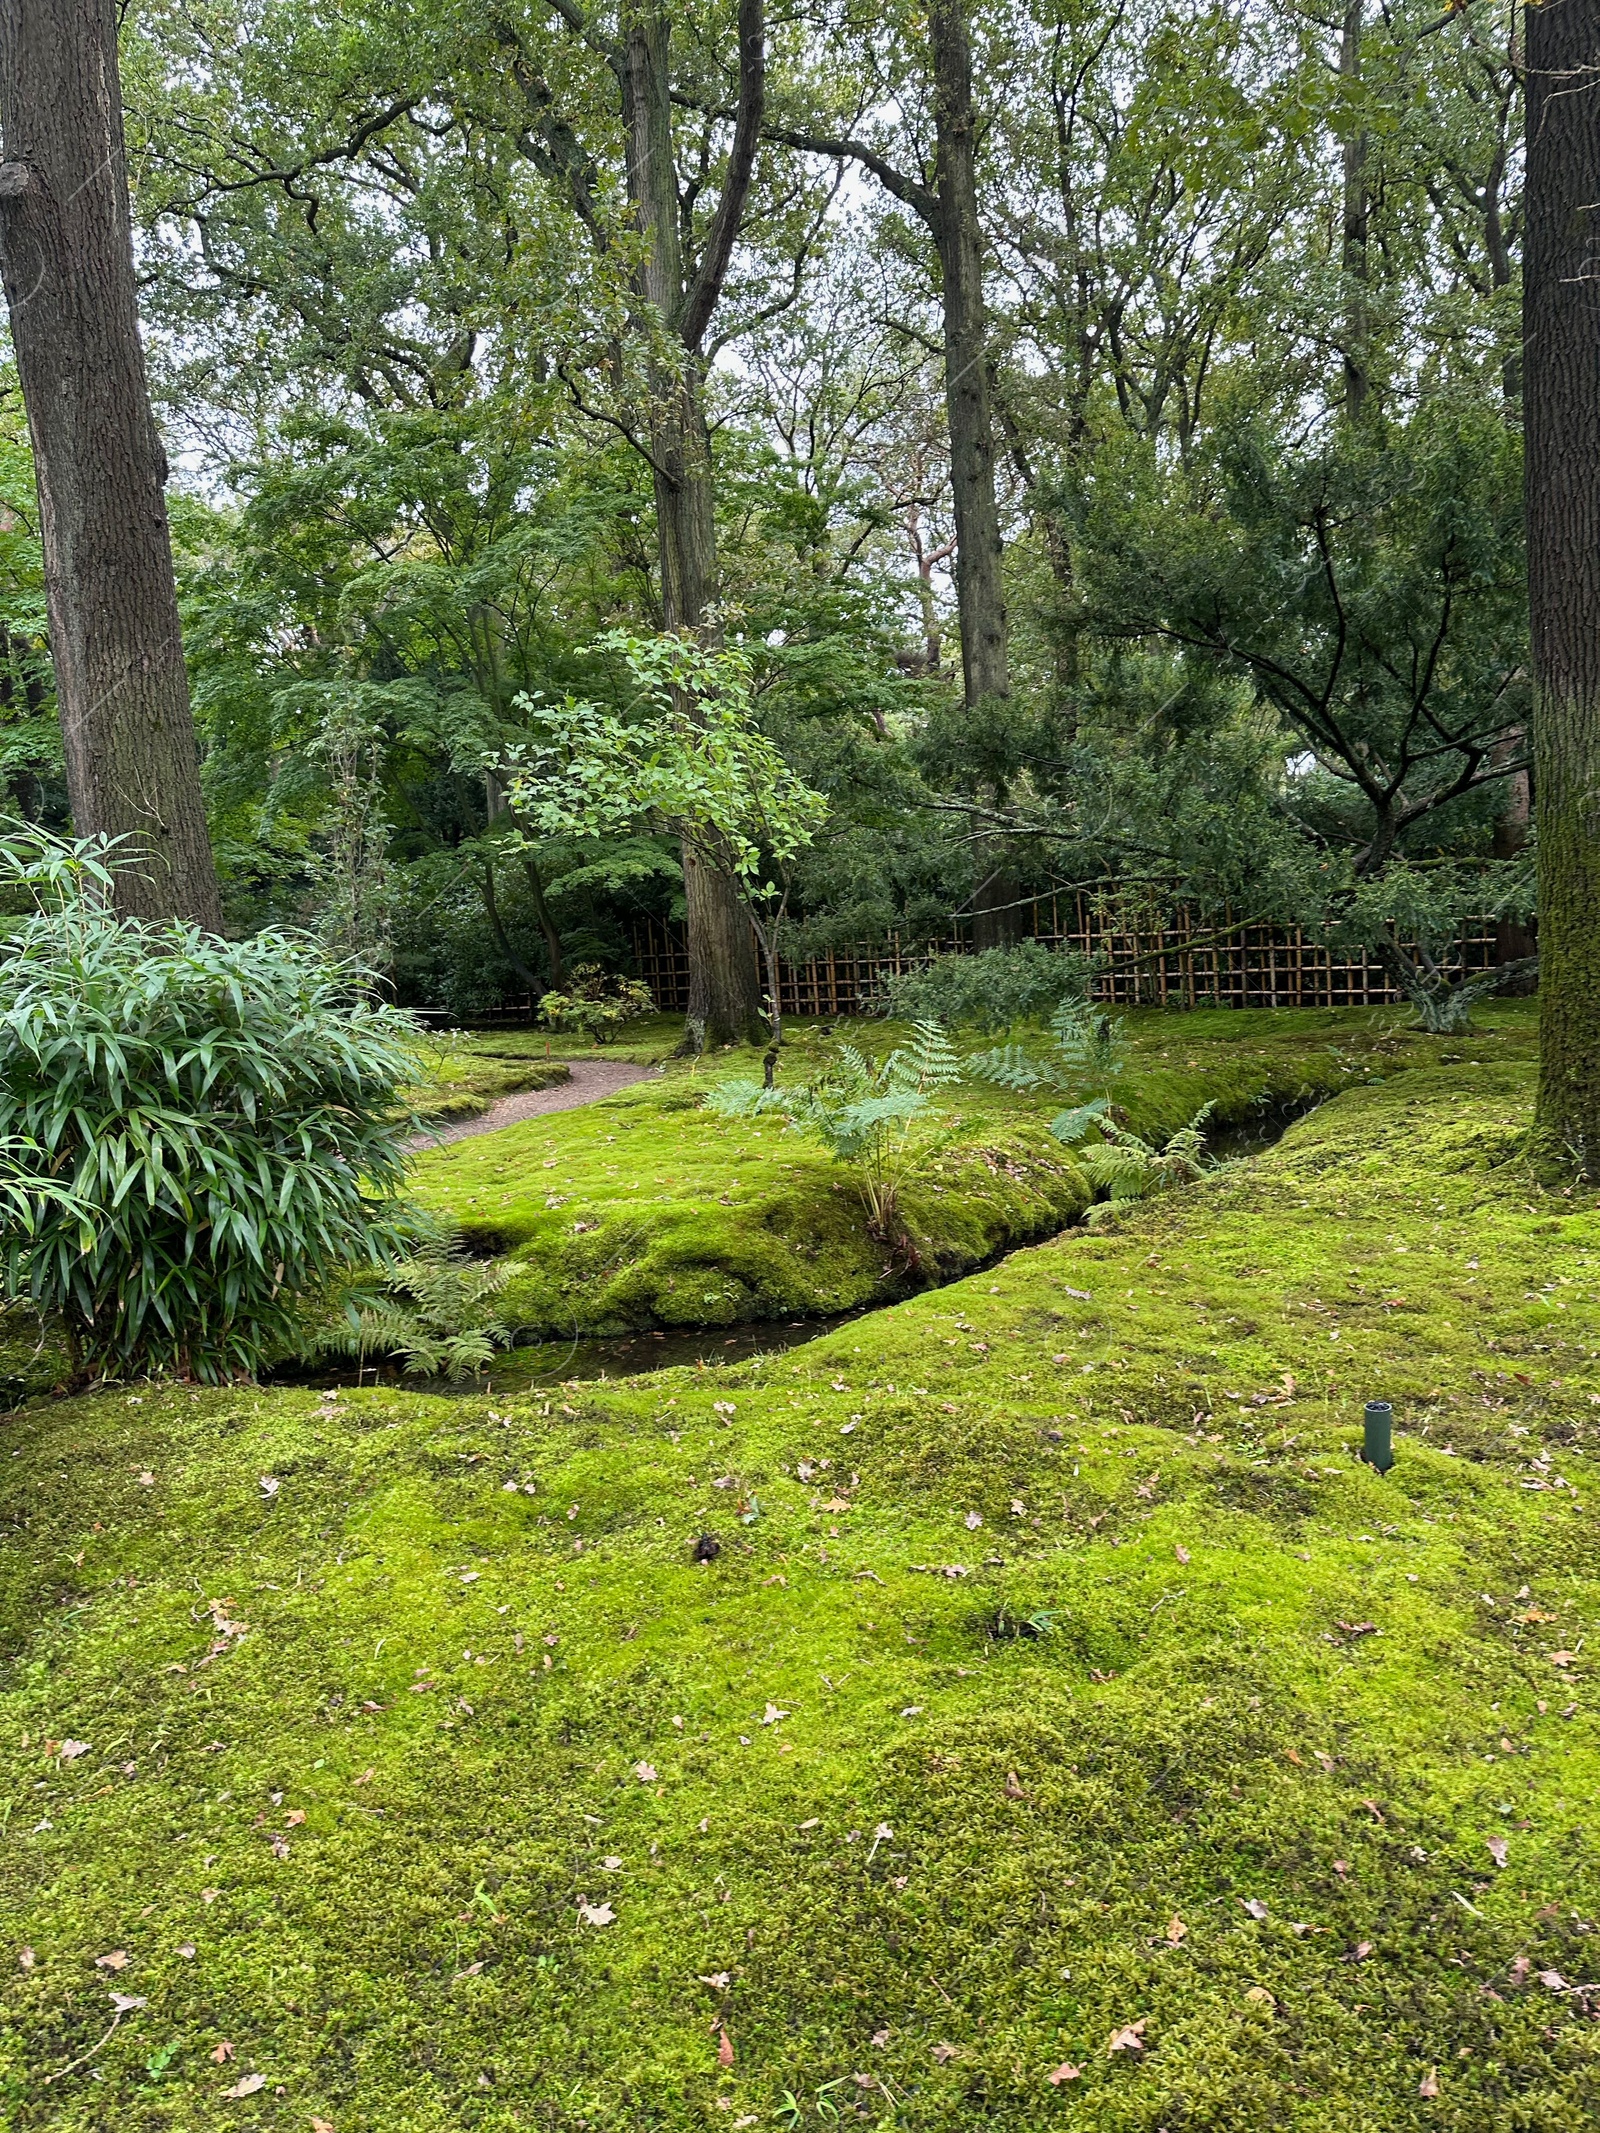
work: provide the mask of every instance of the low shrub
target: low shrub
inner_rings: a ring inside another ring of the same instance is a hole
[[[892,978],[887,982],[885,1008],[892,1017],[915,1021],[935,1021],[948,1028],[970,1028],[979,1032],[1004,1031],[1021,1022],[1043,1018],[1064,1004],[1087,998],[1092,968],[1083,957],[1029,940],[1012,947],[967,954],[941,954],[920,970]]]
[[[623,1024],[653,1011],[655,1001],[643,981],[603,972],[597,965],[578,965],[569,972],[565,990],[552,991],[540,997],[539,1018],[550,1030],[586,1032],[596,1045],[603,1044]]]
[[[117,919],[107,897],[114,854],[30,835],[0,845],[0,868],[36,905],[11,936],[0,969],[0,1160],[12,1191],[1,1206],[6,1294],[62,1319],[77,1381],[168,1372],[215,1381],[253,1372],[268,1349],[290,1341],[297,1300],[349,1264],[385,1265],[406,1248],[410,1222],[397,1202],[413,1120],[399,1096],[416,1071],[414,1026],[407,1016],[359,997],[349,969],[331,965],[312,944],[274,933],[227,943],[190,928]]]

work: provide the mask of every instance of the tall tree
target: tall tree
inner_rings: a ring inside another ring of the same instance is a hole
[[[4,0],[0,7],[0,117],[6,158],[0,166],[0,263],[35,459],[53,660],[72,812],[79,833],[119,836],[129,861],[117,877],[117,905],[130,916],[189,919],[215,931],[221,923],[219,890],[204,816],[164,497],[166,461],[151,412],[137,318],[113,0]]]
[[[878,178],[893,197],[916,213],[932,240],[938,263],[955,543],[955,567],[965,709],[980,731],[1011,692],[987,316],[983,284],[984,240],[978,205],[978,124],[967,0],[931,0],[927,17],[927,60],[933,128],[932,170],[903,171],[868,141],[804,129],[772,127],[770,137],[804,150],[855,161]],[[989,947],[1010,934],[1006,913],[1015,897],[1005,866],[994,863],[974,898],[976,945]]]
[[[1524,386],[1530,618],[1534,696],[1534,791],[1538,841],[1541,1065],[1534,1140],[1542,1161],[1600,1179],[1600,280],[1600,16],[1590,0],[1545,0],[1524,10],[1528,108],[1524,283]]]
[[[703,166],[681,176],[673,123],[672,10],[654,0],[622,8],[615,33],[571,0],[553,0],[571,35],[599,56],[615,79],[623,128],[627,194],[638,238],[632,286],[639,314],[633,323],[651,352],[645,368],[647,406],[624,426],[650,462],[654,487],[664,627],[713,646],[718,639],[716,530],[710,440],[705,411],[706,340],[739,239],[755,171],[766,98],[766,37],[763,0],[739,0],[737,19],[737,96],[719,197],[696,247],[694,205],[706,186]],[[753,935],[736,886],[688,839],[683,847],[690,969],[689,1031],[696,1046],[758,1037],[761,1030],[761,988]],[[520,32],[508,21],[501,28],[529,114],[528,153],[561,189],[598,245],[607,250],[615,240],[599,195],[599,174]]]

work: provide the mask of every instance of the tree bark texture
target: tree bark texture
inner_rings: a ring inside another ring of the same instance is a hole
[[[942,272],[947,414],[950,434],[953,512],[957,537],[957,587],[966,704],[975,711],[985,699],[1009,696],[1008,648],[983,281],[983,244],[977,204],[975,119],[970,43],[964,0],[934,0],[928,15],[933,64],[938,210],[934,230]]]
[[[634,16],[623,47],[621,64],[629,192],[646,246],[638,271],[638,293],[663,327],[677,335],[682,354],[651,367],[649,426],[664,628],[714,639],[717,562],[711,458],[703,395],[704,376],[700,342],[716,296],[704,288],[704,273],[686,289],[670,96],[670,18],[665,8],[649,7]],[[689,1040],[694,1047],[765,1039],[759,966],[751,923],[735,885],[682,846],[690,971]],[[763,37],[760,6],[741,10],[742,40]],[[720,240],[716,227],[708,239],[708,260]]]
[[[1544,1165],[1574,1168],[1586,1179],[1600,1178],[1600,11],[1591,0],[1546,0],[1525,10],[1528,115],[1524,292],[1524,388],[1529,585],[1534,703],[1534,799],[1538,841],[1541,1062],[1534,1145]]]
[[[0,264],[34,453],[39,499],[51,649],[64,741],[68,791],[77,832],[124,838],[115,899],[124,916],[186,919],[219,931],[220,897],[205,821],[164,499],[165,458],[152,418],[137,319],[113,0],[0,0],[0,117],[6,154],[0,169]]]
[[[976,165],[977,141],[969,28],[964,0],[933,0],[928,17],[933,71],[937,212],[933,227],[941,266],[947,421],[949,426],[957,588],[965,705],[969,716],[982,721],[1010,694],[1008,642],[983,279],[983,241],[978,212]],[[973,899],[974,946],[981,949],[1005,945],[1018,937],[1018,886],[1002,845],[978,858],[988,869]]]

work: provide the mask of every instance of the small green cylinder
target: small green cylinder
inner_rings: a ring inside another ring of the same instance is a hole
[[[1395,1463],[1392,1441],[1393,1412],[1391,1403],[1384,1401],[1367,1402],[1365,1409],[1363,1459],[1381,1474],[1387,1473]]]

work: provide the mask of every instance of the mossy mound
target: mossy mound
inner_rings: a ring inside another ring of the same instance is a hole
[[[1587,1642],[1600,1618],[1600,1551],[1588,1470],[1600,1445],[1600,1216],[1594,1200],[1540,1194],[1514,1160],[1531,1087],[1524,1068],[1459,1066],[1351,1092],[1293,1129],[1274,1152],[1097,1232],[1074,1232],[770,1362],[513,1399],[150,1388],[22,1410],[0,1469],[0,1753],[10,1805],[0,1876],[9,1980],[0,2074],[6,2124],[78,2132],[307,2126],[315,2113],[344,2133],[829,2125],[1265,2129],[1538,2133],[1592,2122],[1600,2105],[1596,1704]],[[1383,1481],[1352,1456],[1365,1396],[1396,1400],[1399,1466]]]
[[[871,1238],[849,1173],[773,1119],[729,1121],[703,1109],[704,1091],[721,1073],[753,1073],[759,1054],[731,1053],[674,1068],[606,1103],[533,1120],[420,1156],[415,1177],[419,1201],[459,1225],[470,1249],[513,1261],[504,1310],[524,1338],[556,1338],[839,1313],[903,1295],[1077,1221],[1091,1195],[1074,1161],[1045,1129],[1071,1091],[1025,1098],[979,1082],[956,1091],[957,1139],[932,1172],[907,1189],[904,1212],[914,1251],[891,1251]],[[1447,1042],[1401,1028],[1391,1011],[1210,1012],[1181,1017],[1149,1011],[1128,1017],[1130,1064],[1115,1086],[1118,1106],[1135,1130],[1161,1141],[1209,1103],[1213,1130],[1249,1129],[1357,1085],[1453,1058],[1492,1061],[1527,1057],[1534,1024],[1523,1007],[1497,1013],[1480,1034]],[[792,1028],[782,1072],[797,1079],[823,1068],[839,1039],[803,1023]],[[866,1023],[849,1031],[849,1040],[884,1050],[906,1035],[893,1025]]]

